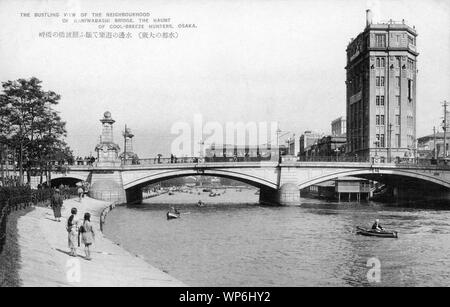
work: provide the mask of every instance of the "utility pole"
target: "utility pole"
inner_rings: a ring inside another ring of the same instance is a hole
[[[444,110],[444,122],[443,120],[444,128],[443,126],[444,132],[444,161],[447,157],[447,129],[448,125],[447,120],[447,112],[448,102],[446,101],[443,102]]]
[[[282,131],[281,130],[279,127],[279,122],[278,125],[278,129],[276,130],[277,138],[277,149],[278,155],[277,160],[278,158],[278,163],[281,163],[281,152],[279,142],[280,135]]]
[[[125,128],[123,136],[124,136],[124,146],[123,161],[124,166],[126,163],[126,156],[127,150],[126,146],[127,130],[127,126],[125,123]]]
[[[434,141],[434,159],[437,160],[438,156],[437,151],[436,136],[436,127],[433,127]]]
[[[392,130],[393,132],[392,126],[393,126],[391,122],[389,125],[388,131],[389,135],[388,148],[387,147],[388,153],[388,163],[391,163],[392,161],[391,157],[392,153]]]

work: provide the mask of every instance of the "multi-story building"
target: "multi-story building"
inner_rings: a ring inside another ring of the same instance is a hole
[[[345,135],[347,131],[346,118],[344,117],[340,117],[332,121],[331,126],[331,130],[332,136],[338,136]]]
[[[286,141],[287,153],[287,155],[298,156],[300,155],[300,138],[296,138],[294,134],[291,138],[290,136]]]
[[[321,138],[315,143],[307,148],[304,157],[318,157],[327,159],[328,158],[334,158],[345,154],[346,146],[346,136],[344,135],[336,136],[328,135]]]
[[[425,159],[440,158],[444,158],[444,135],[443,131],[438,133],[418,138],[418,148],[417,154],[418,158]],[[447,138],[445,146],[448,153],[450,145],[450,140],[447,135]]]
[[[287,151],[286,146],[282,145],[278,147],[269,145],[254,146],[246,145],[233,145],[227,144],[223,145],[219,144],[212,144],[207,148],[205,148],[204,159],[205,157],[206,162],[240,161],[278,160],[278,155],[285,155]]]
[[[346,76],[347,96],[347,153],[361,157],[372,158],[378,155],[382,160],[409,157],[415,151],[416,135],[416,86],[417,58],[418,54],[416,44],[417,33],[414,27],[407,26],[404,21],[400,22],[372,23],[371,11],[367,9],[366,22],[366,29],[350,42],[346,50],[347,54]]]
[[[300,156],[307,156],[309,151],[312,147],[314,145],[318,143],[318,142],[324,135],[323,133],[319,133],[310,131],[305,131],[300,137],[300,142],[299,140],[300,146]]]

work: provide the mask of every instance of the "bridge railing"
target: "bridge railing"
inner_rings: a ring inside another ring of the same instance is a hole
[[[313,156],[309,157],[295,157],[295,160],[290,159],[286,161],[303,162],[349,162],[366,163],[370,163],[374,165],[392,165],[399,166],[407,168],[416,168],[439,169],[450,169],[450,160],[421,159],[413,158],[401,158],[383,159],[379,158],[377,159],[373,157],[372,158],[345,156]],[[285,161],[283,158],[283,162]]]
[[[229,163],[244,162],[253,162],[272,161],[271,156],[263,157],[246,157],[237,156],[233,157],[202,157],[204,158],[195,157],[165,158],[159,157],[143,159],[128,159],[122,162],[123,165],[140,165],[144,166],[148,165],[171,164],[186,164],[209,163],[224,163],[231,162]]]
[[[380,157],[376,158],[372,157],[346,156],[343,155],[339,156],[311,156],[307,157],[287,156],[281,156],[281,163],[298,162],[314,162],[347,163],[370,163],[374,165],[395,165],[403,167],[418,168],[441,169],[450,169],[450,161],[442,160],[425,159],[405,158],[396,158],[388,159]],[[122,165],[138,165],[145,166],[149,165],[182,164],[215,163],[255,162],[277,161],[276,157],[271,156],[261,157],[235,157],[206,157],[202,158],[194,157],[168,158],[159,157],[143,159],[129,159],[122,161]]]
[[[353,156],[310,156],[306,157],[295,157],[293,158],[295,162],[348,162],[363,163],[367,163],[371,162],[371,160],[367,158],[363,157]]]

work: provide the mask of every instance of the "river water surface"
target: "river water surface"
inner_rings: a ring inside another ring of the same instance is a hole
[[[412,206],[386,205],[375,203],[336,203],[303,198],[301,207],[268,207],[259,205],[254,190],[230,191],[214,200],[205,195],[178,193],[172,196],[163,195],[147,200],[142,205],[118,207],[108,215],[105,227],[105,235],[132,253],[143,256],[149,263],[191,286],[450,286],[450,206],[431,203]],[[379,218],[383,227],[399,231],[399,239],[364,237],[355,234],[355,226],[370,226],[375,218]],[[173,203],[184,213],[181,218],[168,221],[165,214]],[[370,274],[367,261],[375,257],[380,263],[380,275]],[[184,203],[194,203],[200,198],[207,202],[207,206],[201,208]],[[370,282],[367,276],[380,277],[380,282]]]

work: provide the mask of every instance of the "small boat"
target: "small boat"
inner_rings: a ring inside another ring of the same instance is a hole
[[[197,204],[197,207],[204,207],[207,205],[201,201],[200,200]]]
[[[365,236],[371,236],[387,238],[398,238],[398,233],[395,231],[378,231],[370,229],[366,229],[361,227],[357,227],[357,234],[359,234]]]
[[[178,213],[168,212],[167,213],[167,220],[175,219],[180,217],[180,213],[176,214]]]

